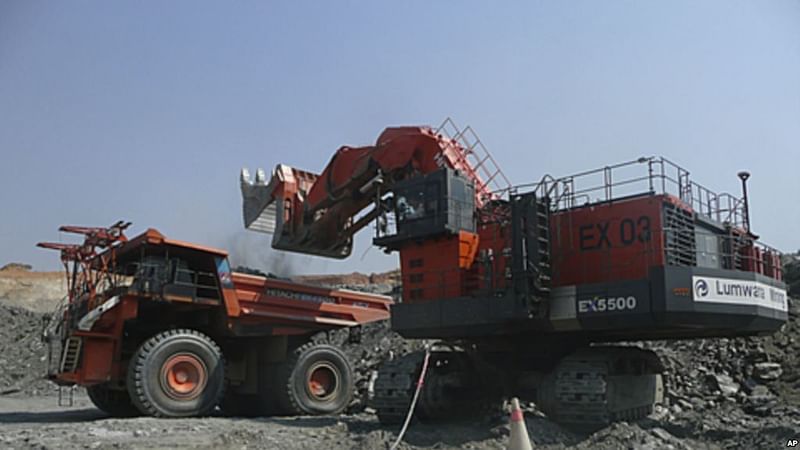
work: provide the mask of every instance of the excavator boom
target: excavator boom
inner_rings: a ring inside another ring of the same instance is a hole
[[[464,175],[475,187],[475,204],[480,206],[497,195],[497,191],[509,188],[509,184],[470,128],[459,130],[449,119],[436,130],[429,127],[393,127],[385,129],[373,146],[339,148],[319,175],[280,164],[274,169],[268,182],[263,170],[259,169],[253,180],[247,168],[241,171],[241,184],[245,227],[251,230],[273,234],[272,246],[277,249],[336,258],[347,258],[351,253],[353,235],[383,213],[388,208],[384,196],[403,180],[428,174],[444,168],[454,169]],[[374,205],[373,209],[359,216],[369,205]]]

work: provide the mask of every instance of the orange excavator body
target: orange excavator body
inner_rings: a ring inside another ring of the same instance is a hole
[[[344,259],[350,254],[353,234],[376,220],[374,244],[399,254],[404,300],[392,310],[394,329],[407,337],[444,338],[513,335],[525,332],[569,335],[583,341],[671,336],[730,335],[771,332],[786,319],[785,291],[777,251],[757,242],[750,230],[746,201],[725,193],[715,193],[689,180],[689,172],[663,158],[645,158],[557,179],[546,175],[539,182],[512,187],[470,128],[460,130],[448,119],[442,127],[397,127],[384,129],[373,147],[341,147],[318,176],[279,164],[268,183],[260,170],[254,181],[244,169],[241,184],[246,228],[273,234],[272,248]],[[718,294],[718,304],[696,294],[694,304],[684,300],[694,287],[716,283],[739,292],[757,292],[757,299]],[[647,170],[645,176],[618,178],[639,166]],[[613,300],[613,310],[607,311],[604,303]],[[752,309],[742,313],[740,304]]]
[[[488,186],[504,177],[473,133],[442,131],[450,122],[439,128],[409,127],[385,129],[373,147],[341,148],[320,174],[286,196],[284,173],[308,173],[280,165],[268,184],[260,170],[252,182],[243,170],[242,184],[245,224],[249,229],[274,233],[272,247],[303,253],[342,258],[350,254],[353,233],[376,220],[375,245],[399,253],[403,300],[392,307],[391,328],[405,338],[439,340],[431,353],[417,352],[381,364],[375,384],[374,408],[381,423],[402,423],[409,406],[419,399],[418,416],[429,421],[482,410],[510,396],[534,400],[552,419],[587,430],[623,418],[629,420],[647,415],[664,397],[662,365],[655,353],[631,346],[609,346],[608,342],[743,336],[773,333],[788,320],[788,305],[779,252],[759,243],[750,229],[747,199],[710,191],[689,179],[689,172],[663,158],[643,158],[559,178],[544,175],[537,184]],[[431,359],[425,390],[414,392],[412,381],[425,372]],[[531,155],[526,167],[535,170],[537,157]],[[274,204],[291,214],[272,214]]]

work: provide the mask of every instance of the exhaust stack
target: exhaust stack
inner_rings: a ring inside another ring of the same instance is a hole
[[[743,206],[744,218],[744,223],[747,231],[750,232],[749,202],[748,198],[747,187],[747,181],[750,177],[750,173],[746,171],[742,171],[737,174],[740,179],[741,179],[742,183]]]

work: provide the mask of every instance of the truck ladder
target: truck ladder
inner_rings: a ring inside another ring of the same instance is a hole
[[[76,370],[80,359],[80,355],[82,347],[82,338],[73,336],[68,338],[64,346],[60,367],[60,371],[63,373],[70,373]]]

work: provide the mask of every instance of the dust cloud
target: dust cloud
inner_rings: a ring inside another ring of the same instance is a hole
[[[232,267],[242,266],[283,277],[290,277],[303,273],[301,269],[308,258],[302,256],[275,250],[271,248],[271,235],[244,231],[240,231],[229,237],[225,247],[228,251],[230,262]]]

